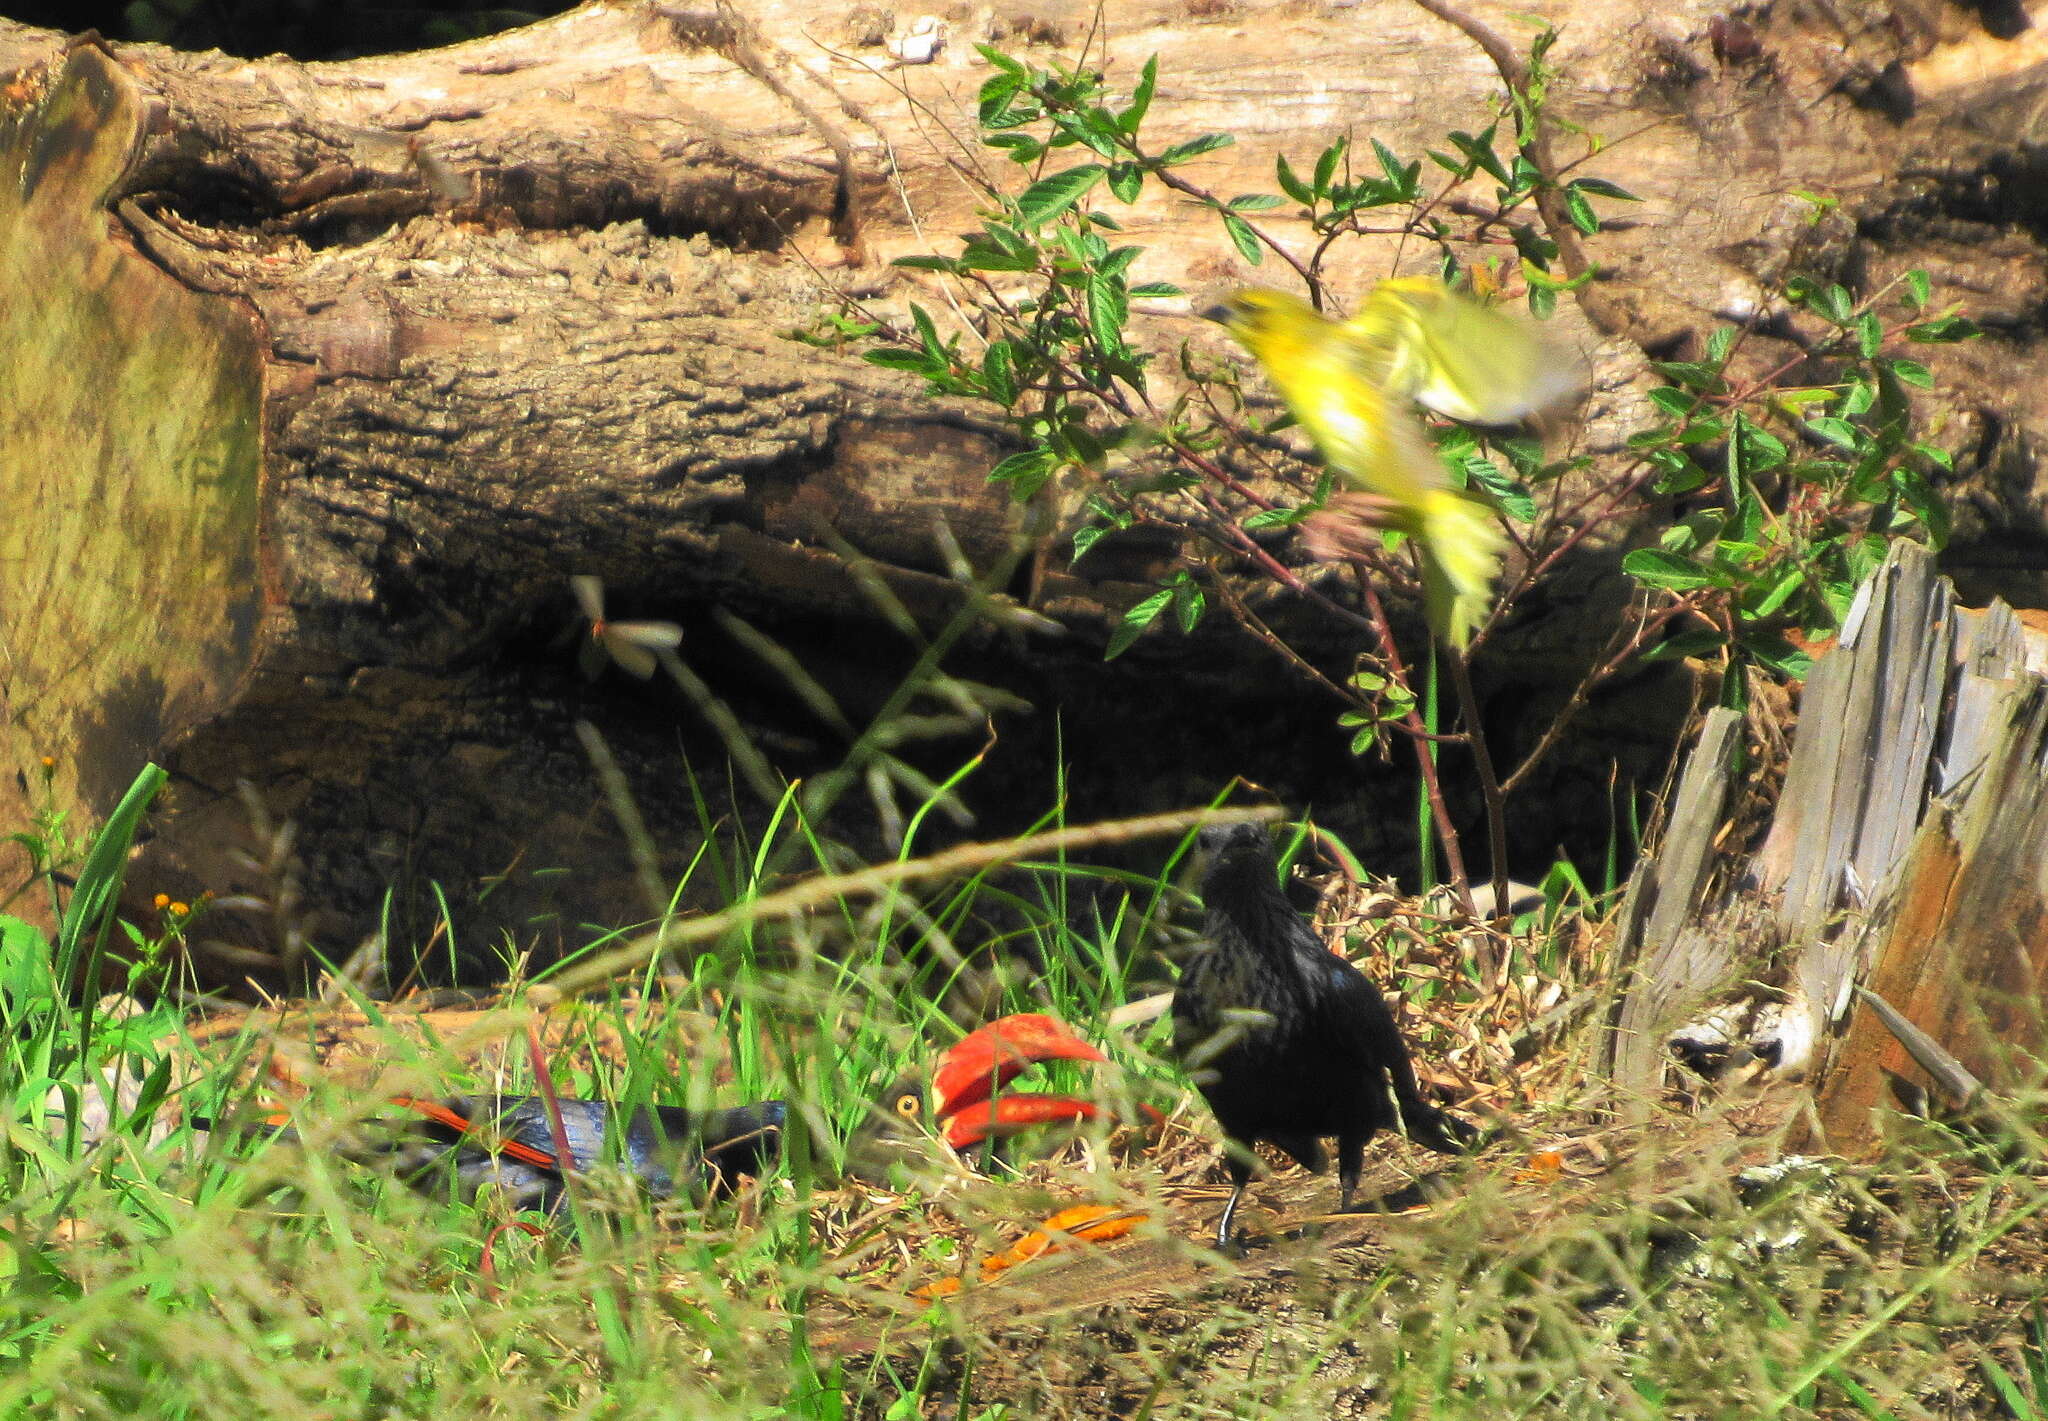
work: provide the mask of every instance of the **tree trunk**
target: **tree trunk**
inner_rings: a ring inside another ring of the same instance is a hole
[[[804,769],[833,762],[832,735],[711,619],[716,608],[771,628],[851,707],[877,705],[916,651],[861,589],[874,570],[929,630],[966,602],[936,524],[983,570],[1035,540],[1011,590],[1066,633],[978,630],[962,664],[1036,702],[1038,717],[1000,722],[1007,755],[985,778],[996,829],[1051,797],[1050,751],[1063,732],[1078,812],[1202,799],[1239,771],[1338,821],[1389,868],[1404,836],[1369,798],[1399,775],[1349,758],[1330,703],[1258,640],[1217,619],[1192,638],[1156,632],[1105,668],[1103,638],[1183,550],[1138,539],[1067,566],[1066,545],[985,481],[1009,440],[995,413],[942,399],[844,349],[790,341],[842,292],[902,324],[911,298],[943,312],[945,295],[888,259],[953,246],[980,219],[956,164],[1002,167],[971,141],[983,39],[1045,64],[1081,50],[1119,76],[1158,53],[1162,80],[1147,132],[1160,145],[1223,129],[1239,139],[1192,172],[1216,193],[1269,190],[1276,151],[1302,164],[1344,131],[1410,155],[1493,121],[1501,87],[1481,29],[1408,6],[1121,5],[1096,32],[1092,6],[1012,3],[893,28],[873,9],[607,4],[447,50],[338,64],[240,60],[62,38],[0,22],[0,379],[0,496],[18,515],[0,533],[1,819],[47,803],[92,823],[147,757],[168,760],[176,779],[131,877],[133,893],[215,891],[306,902],[296,929],[344,951],[398,883],[401,910],[430,909],[439,883],[469,932],[534,937],[640,911],[620,833],[569,725],[587,717],[603,730],[667,853],[694,832],[683,768],[718,771],[722,749],[665,701],[571,679],[547,639],[572,618],[568,576],[602,576],[618,613],[675,618],[691,661]],[[1966,6],[1784,7],[1739,32],[1707,12],[1558,2],[1557,112],[1616,142],[1589,166],[1645,201],[1588,250],[1602,273],[1570,320],[1595,377],[1578,443],[1601,457],[1634,428],[1642,355],[1677,352],[1790,260],[1874,284],[1913,264],[2016,329],[2044,289],[2022,152],[2035,119],[2032,32],[1995,40]],[[1976,545],[2033,558],[2037,495],[2017,456],[2045,419],[2038,348],[2013,337],[1936,353],[1945,399],[1978,424]],[[1629,594],[1612,561],[1621,533],[1564,577],[1479,675],[1499,756],[1528,745]],[[1596,707],[1518,834],[1528,855],[1547,855],[1575,808],[1604,825],[1608,774],[1652,784],[1689,703],[1688,681],[1665,672]],[[1147,197],[1124,222],[1145,252],[1134,275],[1203,290],[1262,279],[1191,205]],[[1261,609],[1312,657],[1348,665],[1347,633],[1267,588]],[[1845,215],[1808,227],[1792,189],[1844,194]],[[1393,244],[1359,243],[1352,275],[1388,270]],[[1168,348],[1188,324],[1160,316],[1137,335]],[[1470,12],[1511,37],[1514,6]]]

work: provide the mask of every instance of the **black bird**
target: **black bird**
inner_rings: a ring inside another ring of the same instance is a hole
[[[1349,1207],[1361,1177],[1364,1145],[1378,1129],[1402,1129],[1413,1139],[1443,1153],[1459,1153],[1477,1131],[1421,1099],[1405,1043],[1380,993],[1366,977],[1326,949],[1286,899],[1267,832],[1256,822],[1206,827],[1198,840],[1211,857],[1203,882],[1207,944],[1183,970],[1172,1003],[1175,1047],[1231,1143],[1225,1162],[1234,1188],[1215,1233],[1219,1248],[1229,1245],[1233,1215],[1253,1171],[1251,1145],[1269,1141],[1312,1172],[1324,1168],[1323,1136],[1337,1137],[1341,1210]]]

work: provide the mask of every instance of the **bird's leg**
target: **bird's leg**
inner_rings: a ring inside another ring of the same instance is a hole
[[[1226,1167],[1232,1183],[1232,1191],[1218,1222],[1215,1238],[1216,1247],[1221,1251],[1229,1252],[1232,1246],[1232,1226],[1235,1212],[1252,1176],[1253,1168],[1250,1157],[1240,1158],[1236,1152],[1245,1148],[1233,1142],[1228,1148],[1233,1151],[1226,1156]]]
[[[1234,1182],[1231,1194],[1219,1219],[1215,1236],[1215,1244],[1219,1251],[1230,1251],[1232,1240],[1232,1231],[1231,1227],[1235,1211],[1245,1188],[1244,1181]]]
[[[1363,1154],[1367,1137],[1363,1135],[1345,1135],[1338,1138],[1338,1165],[1340,1189],[1339,1212],[1348,1212],[1361,1179]]]

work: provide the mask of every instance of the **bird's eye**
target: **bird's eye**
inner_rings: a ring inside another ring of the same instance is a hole
[[[922,1113],[922,1103],[915,1094],[905,1093],[897,1098],[895,1105],[896,1113],[907,1119],[915,1119]]]

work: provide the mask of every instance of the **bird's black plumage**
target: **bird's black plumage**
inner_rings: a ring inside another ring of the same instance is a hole
[[[1228,1243],[1235,1208],[1252,1172],[1250,1145],[1269,1141],[1311,1171],[1324,1167],[1323,1137],[1337,1137],[1341,1207],[1348,1207],[1361,1175],[1364,1144],[1379,1129],[1399,1129],[1433,1150],[1459,1152],[1473,1129],[1421,1099],[1405,1043],[1382,996],[1366,977],[1326,949],[1284,896],[1268,834],[1259,824],[1241,823],[1204,829],[1200,844],[1212,857],[1203,881],[1207,944],[1183,970],[1172,1005],[1175,1046],[1226,1135],[1237,1145],[1225,1160],[1234,1187],[1216,1231],[1219,1247]]]

